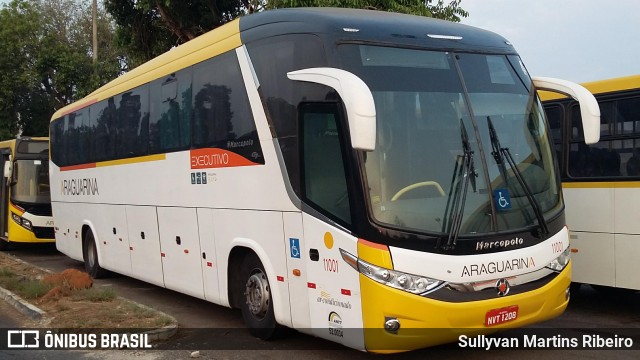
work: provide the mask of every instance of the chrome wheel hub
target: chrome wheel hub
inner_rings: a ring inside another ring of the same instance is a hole
[[[263,318],[269,308],[270,294],[268,282],[264,273],[262,272],[257,272],[250,276],[246,284],[246,288],[244,294],[246,299],[246,303],[251,314],[258,318]]]

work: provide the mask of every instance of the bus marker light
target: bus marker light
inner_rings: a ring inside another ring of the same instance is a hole
[[[351,296],[351,291],[347,289],[341,289],[341,293],[342,295]]]
[[[282,276],[277,276],[277,281],[282,282],[284,282],[284,277]]]
[[[580,251],[576,248],[571,248],[571,253],[577,253]]]
[[[188,254],[189,252],[189,250],[187,249],[185,249],[183,250],[185,254]]]
[[[316,284],[314,283],[308,282],[308,288],[316,289]]]
[[[133,247],[131,246],[130,245],[130,250],[133,251]]]
[[[213,263],[211,262],[207,262],[207,266],[209,267],[213,267]]]
[[[161,254],[161,257],[166,257],[166,255],[163,251]]]
[[[298,269],[293,269],[292,274],[295,276],[301,276],[301,271]]]

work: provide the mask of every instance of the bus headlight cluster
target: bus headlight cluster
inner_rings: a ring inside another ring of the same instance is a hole
[[[546,267],[552,270],[559,272],[563,270],[566,267],[570,260],[570,247],[567,247],[559,256],[549,263]]]
[[[32,225],[31,221],[24,218],[12,212],[11,214],[13,221],[25,228],[31,231],[32,229]]]
[[[377,282],[393,288],[420,295],[425,295],[438,289],[443,286],[446,282],[426,277],[415,275],[385,268],[374,265],[362,260],[342,249],[340,249],[342,257],[348,264],[365,276]]]

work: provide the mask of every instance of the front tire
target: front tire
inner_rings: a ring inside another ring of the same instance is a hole
[[[107,271],[100,266],[98,256],[97,250],[97,246],[94,235],[91,230],[87,230],[86,237],[84,243],[83,250],[83,254],[85,269],[88,274],[93,278],[96,279],[105,277],[107,275]]]
[[[240,278],[242,291],[240,305],[242,316],[245,324],[252,335],[263,340],[268,340],[276,338],[278,334],[279,326],[276,322],[273,307],[270,285],[263,265],[255,254],[249,254],[243,259],[242,269]]]

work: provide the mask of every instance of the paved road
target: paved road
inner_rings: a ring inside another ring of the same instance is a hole
[[[375,355],[367,354],[343,348],[333,343],[294,332],[284,339],[274,342],[264,342],[251,337],[245,329],[239,312],[126,277],[116,275],[111,278],[96,280],[96,286],[114,286],[120,295],[163,311],[175,317],[183,329],[172,340],[162,345],[173,351],[149,351],[125,352],[121,351],[71,352],[74,359],[116,359],[132,357],[142,360],[172,360],[189,358],[191,352],[200,350],[201,358],[222,359],[279,359],[287,357],[303,357],[307,359],[373,359]],[[606,296],[595,291],[590,287],[586,286],[573,293],[569,309],[560,317],[536,326],[536,329],[546,329],[548,334],[558,328],[574,328],[576,336],[581,337],[585,329],[594,329],[594,333],[604,331],[614,336],[617,332],[605,330],[609,328],[632,328],[640,331],[640,293],[618,292]],[[453,345],[391,356],[385,358],[417,359],[444,357],[448,359],[537,359],[541,357],[558,356],[563,360],[588,358],[627,359],[640,359],[640,351],[558,350],[502,350],[498,351],[462,350]],[[56,271],[72,268],[82,268],[82,264],[57,253],[53,247],[44,249],[31,247],[12,249],[11,253],[33,264]],[[501,333],[508,337],[522,338],[523,331],[519,329]],[[0,352],[0,358],[20,358],[24,353],[9,354]],[[31,353],[28,358],[49,358],[50,353]],[[207,350],[220,348],[221,343],[231,350]],[[205,329],[225,329],[223,331]]]

